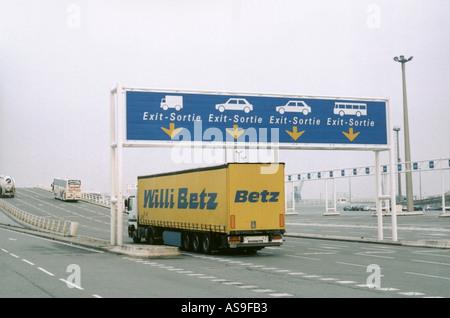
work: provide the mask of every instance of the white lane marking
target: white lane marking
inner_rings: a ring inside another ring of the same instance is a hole
[[[378,252],[372,251],[374,252],[359,252],[354,254],[357,255],[364,256],[375,257],[389,259],[394,259],[394,257],[378,255],[373,255],[373,253],[383,253],[382,251]]]
[[[285,256],[304,259],[310,260],[321,261],[321,259],[309,257],[305,257],[297,255],[284,254],[283,256]]]
[[[48,271],[41,267],[38,267],[38,269],[50,276],[54,276],[54,274]]]
[[[239,282],[224,282],[221,284],[228,285],[243,285],[243,283]]]
[[[217,277],[213,276],[202,276],[198,278],[202,279],[214,279]]]
[[[307,278],[319,278],[322,276],[316,275],[305,275],[302,277]]]
[[[378,288],[375,290],[386,291],[397,291],[400,289],[389,287],[385,288]]]
[[[414,275],[427,277],[434,278],[450,280],[450,277],[446,277],[442,276],[431,275],[419,273],[410,272],[406,272],[404,273]]]
[[[363,265],[351,263],[340,262],[336,262],[336,263],[344,265],[355,266],[367,268],[367,265]]]
[[[30,261],[26,259],[23,259],[21,260],[29,264],[30,265],[34,266],[35,264]]]
[[[72,283],[73,282],[70,282],[62,278],[59,279],[59,280],[67,284],[68,288],[70,285],[71,287],[76,288],[80,290],[84,290],[84,288],[82,288],[82,287]]]
[[[410,261],[423,263],[434,264],[439,265],[450,266],[450,264],[448,263],[436,262],[421,260],[412,260]]]
[[[253,289],[252,291],[260,293],[269,293],[274,292],[274,290],[268,289]]]
[[[417,292],[411,291],[413,292],[398,292],[398,294],[409,296],[421,296],[426,294],[423,293]]]
[[[271,295],[269,296],[278,297],[290,297],[294,296],[294,295],[287,293],[273,293],[268,295]]]

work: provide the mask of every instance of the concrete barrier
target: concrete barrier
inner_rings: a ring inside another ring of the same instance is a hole
[[[65,236],[76,236],[78,228],[78,223],[69,221],[49,219],[44,217],[37,216],[30,213],[24,211],[16,207],[2,199],[0,199],[0,208],[7,213],[14,219],[27,226],[37,229],[47,231],[52,233],[59,234]]]

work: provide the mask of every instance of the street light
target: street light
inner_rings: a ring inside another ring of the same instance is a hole
[[[393,129],[396,133],[397,154],[397,161],[399,165],[401,161],[399,149],[399,136],[398,134],[400,130],[400,127],[396,126]],[[398,200],[400,203],[402,199],[401,182],[401,176],[400,171],[397,172],[398,178]]]
[[[414,211],[413,198],[412,178],[411,169],[410,141],[409,134],[408,114],[407,103],[406,87],[405,72],[405,63],[411,61],[413,57],[412,56],[407,59],[402,55],[398,57],[394,57],[394,61],[401,63],[402,73],[403,97],[403,104],[404,126],[405,152],[406,172],[406,184],[407,206],[407,211]]]

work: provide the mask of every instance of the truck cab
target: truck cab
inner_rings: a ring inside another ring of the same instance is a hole
[[[131,195],[127,198],[126,198],[124,202],[125,206],[125,212],[128,213],[128,236],[132,238],[135,243],[139,243],[140,241],[136,235],[136,231],[138,227],[138,219],[137,210],[138,212],[137,205],[137,200],[136,195]]]

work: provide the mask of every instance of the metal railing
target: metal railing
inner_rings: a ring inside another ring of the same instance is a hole
[[[18,220],[36,228],[53,233],[58,234],[65,236],[77,236],[78,228],[78,222],[74,222],[61,220],[56,220],[38,216],[32,214],[24,211],[1,199],[0,200],[0,208]]]
[[[82,200],[89,201],[87,202],[95,203],[102,206],[106,207],[110,207],[111,201],[110,203],[110,198],[103,196],[105,195],[94,193],[82,193]]]

